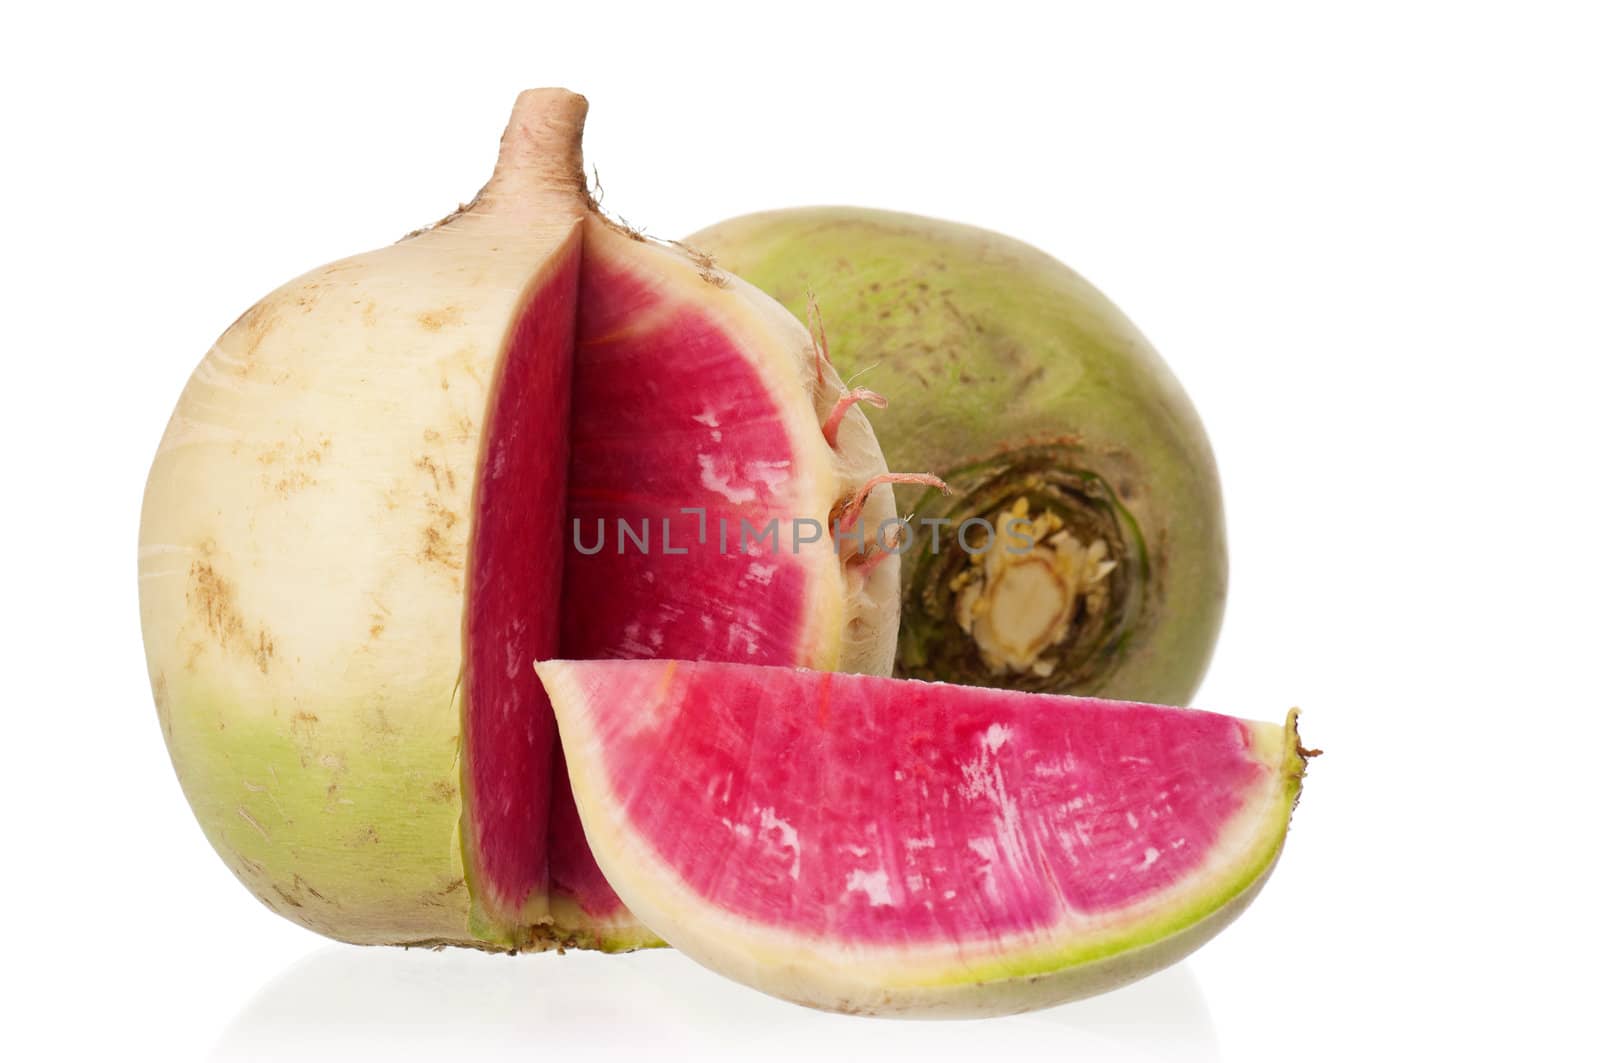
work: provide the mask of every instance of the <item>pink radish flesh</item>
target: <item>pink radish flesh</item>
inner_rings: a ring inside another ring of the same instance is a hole
[[[1124,911],[1193,874],[1215,852],[1222,830],[1275,776],[1253,751],[1251,726],[1234,718],[1189,710],[791,670],[684,662],[597,662],[580,666],[590,758],[603,749],[603,785],[617,800],[628,829],[708,905],[795,933],[886,945],[973,939],[1049,929],[1067,918]]]
[[[479,895],[499,915],[512,918],[527,900],[542,896],[547,881],[546,844],[550,799],[550,778],[534,766],[548,764],[556,740],[549,702],[531,670],[533,661],[551,656],[558,644],[558,613],[553,592],[560,584],[564,541],[560,509],[549,503],[565,494],[568,414],[575,305],[578,292],[579,255],[577,241],[532,294],[512,334],[494,388],[476,492],[470,559],[463,694],[474,874]]]
[[[672,299],[672,290],[632,267],[606,260],[591,247],[584,256],[574,372],[568,517],[590,550],[604,524],[605,547],[591,556],[578,552],[568,527],[561,656],[584,659],[670,657],[789,664],[809,659],[806,593],[820,555],[795,556],[792,517],[803,509],[796,447],[765,382],[734,339],[696,304]],[[565,762],[556,756],[549,867],[553,892],[570,896],[591,916],[608,916],[622,907],[589,853],[567,783]],[[648,518],[651,535],[648,554],[629,541],[619,553],[617,518],[637,529]],[[776,517],[783,547],[753,540]],[[740,554],[741,519],[754,529]],[[705,543],[699,517],[681,510],[705,508]],[[727,521],[727,553],[720,548],[720,521]],[[671,555],[662,539],[663,519],[671,528]]]

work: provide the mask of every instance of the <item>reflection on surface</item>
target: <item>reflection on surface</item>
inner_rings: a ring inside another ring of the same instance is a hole
[[[214,1060],[424,1060],[435,1063],[469,1054],[476,1060],[695,1058],[862,1060],[878,1063],[908,1055],[982,1063],[998,1051],[1012,1056],[1034,1044],[1054,1058],[1108,1060],[1218,1060],[1220,1056],[1203,993],[1185,964],[1113,993],[1029,1015],[977,1022],[876,1021],[817,1013],[769,998],[719,978],[676,953],[664,950],[616,956],[579,953],[502,957],[457,950],[437,952],[329,946],[298,961],[266,984],[228,1026],[213,1052]]]

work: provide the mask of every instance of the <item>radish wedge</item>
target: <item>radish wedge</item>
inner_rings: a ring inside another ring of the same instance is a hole
[[[748,665],[654,660],[540,663],[537,668],[555,709],[579,815],[599,867],[630,910],[671,944],[710,968],[758,989],[804,1005],[847,1013],[968,1016],[1002,1014],[1048,1006],[1116,987],[1173,963],[1210,938],[1250,902],[1277,861],[1306,766],[1292,712],[1284,727],[1187,709]]]

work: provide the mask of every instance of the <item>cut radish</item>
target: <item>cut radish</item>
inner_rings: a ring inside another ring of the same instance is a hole
[[[726,220],[687,239],[806,318],[820,299],[835,333],[830,357],[846,379],[864,374],[894,402],[874,420],[891,466],[908,460],[945,478],[953,490],[944,497],[904,487],[897,491],[902,511],[915,511],[919,528],[902,556],[904,606],[896,666],[899,676],[1036,691],[1187,704],[1207,669],[1223,616],[1228,569],[1222,495],[1210,445],[1197,411],[1155,349],[1115,305],[1065,264],[1018,240],[971,226],[891,211],[846,207],[809,207],[757,213]],[[1013,547],[979,556],[938,547],[935,521],[953,530],[970,521],[1023,531]]]
[[[898,615],[897,574],[834,555],[826,517],[886,469],[866,419],[855,409],[823,435],[844,386],[829,366],[818,375],[808,330],[773,301],[692,253],[646,240],[601,216],[586,193],[581,156],[584,99],[557,89],[520,96],[490,182],[469,206],[394,246],[326,265],[270,293],[222,335],[183,393],[149,475],[141,531],[141,612],[152,686],[173,762],[203,830],[236,875],[271,909],[326,935],[363,943],[451,943],[501,950],[579,944],[621,949],[655,941],[610,893],[588,853],[560,772],[552,715],[531,663],[552,654],[726,656],[765,662],[888,671]],[[678,550],[695,524],[686,507],[733,523],[783,521],[784,550],[725,557],[699,543],[690,555],[664,554],[659,519],[672,516]],[[574,517],[650,519],[658,537],[650,554],[569,552],[568,467]],[[796,553],[787,548],[791,524],[814,519],[825,534]],[[874,524],[894,515],[887,487],[869,499]]]
[[[777,668],[696,662],[552,662],[537,666],[558,718],[577,805],[600,868],[630,908],[671,944],[719,972],[780,997],[829,1010],[891,1014],[999,1014],[1045,1006],[1111,988],[1172,963],[1216,933],[1254,897],[1280,852],[1306,763],[1293,727],[1250,722],[1193,710]]]

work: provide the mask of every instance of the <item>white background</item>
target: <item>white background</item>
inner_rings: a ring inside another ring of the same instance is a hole
[[[7,1057],[368,1059],[689,1057],[1075,1059],[1591,1058],[1597,801],[1595,367],[1600,351],[1600,27],[1576,5],[1175,6],[841,5],[540,4],[526,0],[496,10],[468,5],[52,5],[2,16],[4,535],[4,976],[0,1052]],[[1280,869],[1242,921],[1177,968],[1114,995],[987,1024],[888,1023],[811,1014],[727,984],[677,955],[497,957],[356,949],[328,944],[267,912],[234,882],[195,827],[169,767],[148,693],[136,615],[135,531],[145,468],[185,377],[218,333],[261,293],[318,262],[386,243],[468,198],[483,181],[516,89],[561,83],[590,96],[589,158],[600,166],[610,208],[669,237],[747,210],[822,201],[889,207],[964,220],[1028,239],[1080,269],[1139,322],[1182,378],[1208,424],[1227,488],[1234,579],[1224,634],[1200,705],[1272,720],[1299,703],[1309,744],[1321,745]]]

